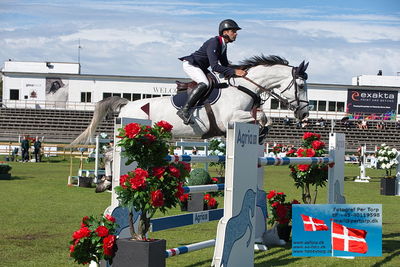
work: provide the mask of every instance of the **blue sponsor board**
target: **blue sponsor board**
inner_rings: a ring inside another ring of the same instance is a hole
[[[313,257],[317,256],[338,257],[382,256],[382,204],[318,204],[316,205],[293,205],[292,216],[292,256],[300,256]]]

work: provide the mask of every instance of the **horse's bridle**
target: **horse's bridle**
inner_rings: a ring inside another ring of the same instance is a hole
[[[302,74],[298,73],[298,68],[296,67],[292,67],[292,80],[284,90],[280,92],[280,94],[275,93],[273,89],[271,89],[264,87],[245,76],[240,78],[242,78],[248,81],[258,87],[261,91],[265,92],[270,96],[276,99],[288,107],[290,111],[297,112],[301,109],[308,108],[309,104],[309,101],[301,100],[299,96],[299,90],[298,85],[296,81],[296,79],[301,78],[305,80],[307,79],[307,74],[305,73]],[[290,101],[287,99],[282,97],[281,94],[290,89],[294,84],[295,88],[295,99]],[[250,90],[242,86],[238,86],[231,84],[230,79],[228,81],[231,86],[238,88],[238,89],[243,91],[244,90],[240,88],[244,88],[250,91]],[[306,103],[306,105],[300,108],[300,103],[303,103],[301,102]],[[293,102],[295,102],[297,106],[293,105]],[[251,94],[250,97],[251,95],[254,100],[254,98]]]

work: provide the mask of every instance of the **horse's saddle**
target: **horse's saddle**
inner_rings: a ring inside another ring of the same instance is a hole
[[[203,107],[207,103],[214,104],[219,98],[221,94],[221,88],[227,88],[229,84],[225,83],[219,83],[218,79],[213,75],[211,73],[207,73],[207,77],[209,82],[209,86],[207,91],[205,95],[199,100],[195,107]],[[182,107],[186,103],[188,96],[192,93],[193,89],[197,86],[197,82],[193,81],[189,82],[184,82],[176,81],[177,87],[177,94],[171,97],[171,101],[173,106],[178,109]]]

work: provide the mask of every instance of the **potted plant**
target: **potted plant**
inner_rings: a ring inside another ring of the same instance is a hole
[[[191,193],[187,195],[189,196],[184,196],[182,200],[185,202],[181,202],[181,209],[184,210],[192,212],[200,211],[204,210],[204,194],[202,193]],[[196,168],[196,169],[191,170],[190,175],[187,180],[187,185],[189,186],[193,186],[210,184],[212,180],[211,179],[209,173],[204,169],[200,168]]]
[[[328,177],[328,167],[333,167],[334,163],[327,164],[323,163],[318,164],[307,164],[289,165],[291,172],[290,174],[294,181],[297,188],[301,187],[302,193],[302,199],[305,204],[315,204],[318,193],[318,187],[325,187]],[[305,132],[302,138],[302,144],[299,149],[292,148],[285,154],[289,157],[320,157],[326,154],[324,142],[320,140],[321,136],[315,133]],[[312,192],[312,187],[314,187],[314,192]]]
[[[268,224],[269,224],[277,228],[279,238],[284,240],[287,242],[289,241],[292,227],[290,223],[292,219],[292,204],[300,204],[296,199],[291,202],[286,202],[286,195],[282,192],[276,192],[275,190],[271,190],[267,196],[267,200],[270,208],[270,215],[268,218]]]
[[[376,153],[378,166],[383,169],[384,169],[386,173],[385,177],[381,178],[381,182],[380,191],[381,195],[396,195],[395,188],[396,180],[396,176],[392,174],[392,169],[396,168],[398,163],[397,158],[398,151],[394,148],[390,148],[387,144],[382,144],[378,149]]]
[[[0,180],[10,180],[11,178],[11,174],[9,173],[12,168],[10,165],[1,163],[0,166]]]
[[[134,161],[137,161],[137,168],[120,177],[120,185],[114,188],[121,206],[127,207],[129,211],[129,222],[131,237],[132,238],[117,240],[117,245],[118,249],[114,261],[117,266],[165,266],[165,258],[164,253],[166,244],[165,240],[159,240],[146,238],[150,227],[150,220],[158,210],[164,213],[170,208],[175,207],[180,201],[180,197],[184,194],[183,186],[190,171],[190,165],[183,162],[167,163],[166,157],[170,148],[168,142],[172,137],[171,133],[172,127],[167,121],[156,122],[153,127],[142,125],[135,123],[128,124],[123,128],[119,129],[119,138],[121,138],[117,145],[123,148],[122,154],[127,158],[127,165]],[[133,209],[141,213],[137,229],[135,229],[133,222]],[[134,261],[134,263],[128,261],[130,260]]]
[[[115,241],[116,239],[115,232],[118,226],[115,222],[115,218],[109,215],[98,218],[85,216],[82,220],[80,228],[72,234],[72,238],[69,249],[71,257],[79,264],[87,264],[91,262],[95,262],[97,266],[102,259],[108,260],[111,264],[115,251]]]

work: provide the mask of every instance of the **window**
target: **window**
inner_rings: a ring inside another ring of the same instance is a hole
[[[344,102],[337,102],[337,112],[344,112]]]
[[[91,92],[81,92],[81,102],[86,103],[87,103],[91,102]]]
[[[278,109],[279,107],[279,101],[276,99],[271,99],[271,109]]]
[[[139,94],[134,93],[133,95],[132,93],[132,101],[138,100],[141,99],[141,95]]]
[[[330,101],[328,103],[328,111],[336,111],[336,102]]]
[[[280,103],[280,108],[283,110],[287,110],[288,109],[288,105],[283,103]]]
[[[317,109],[317,101],[315,100],[309,100],[310,111],[316,111]]]
[[[19,100],[19,90],[17,89],[10,89],[10,100]]]
[[[111,95],[121,97],[121,93],[114,93]]]
[[[130,101],[132,100],[132,94],[128,93],[123,93],[123,98],[124,98]]]
[[[107,98],[112,96],[112,93],[108,93],[104,92],[103,95],[103,99]]]
[[[318,111],[326,111],[326,101],[318,101]]]
[[[152,95],[150,94],[145,94],[144,93],[143,98],[152,98]]]

